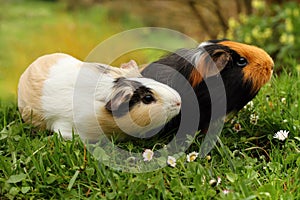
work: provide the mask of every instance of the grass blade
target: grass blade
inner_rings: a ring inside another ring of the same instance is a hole
[[[80,171],[78,169],[73,176],[70,181],[67,189],[70,191],[74,184]]]

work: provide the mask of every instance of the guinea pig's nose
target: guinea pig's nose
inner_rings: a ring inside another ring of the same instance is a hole
[[[181,102],[179,101],[175,101],[175,106],[181,106]]]

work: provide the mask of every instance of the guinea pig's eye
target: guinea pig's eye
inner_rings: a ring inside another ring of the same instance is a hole
[[[243,57],[240,57],[237,62],[237,65],[240,67],[245,67],[248,63],[247,59]]]
[[[142,102],[145,104],[149,104],[155,101],[154,97],[152,95],[148,94],[146,95],[142,98]]]

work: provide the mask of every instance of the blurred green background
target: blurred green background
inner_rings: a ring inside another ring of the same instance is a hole
[[[18,79],[27,66],[39,56],[55,52],[64,52],[83,60],[93,48],[106,39],[117,33],[134,28],[152,26],[170,28],[181,32],[200,42],[208,39],[225,38],[260,46],[271,54],[276,64],[275,73],[280,74],[283,70],[292,73],[298,73],[300,68],[300,36],[300,10],[299,1],[292,1],[270,0],[266,1],[256,0],[204,0],[200,1],[192,0],[183,0],[165,1],[151,0],[145,1],[95,0],[0,0],[0,99],[15,99],[16,95]],[[116,67],[121,63],[133,59],[142,64],[158,59],[163,53],[162,51],[137,51],[124,55],[113,63]],[[125,41],[121,45],[127,45]]]

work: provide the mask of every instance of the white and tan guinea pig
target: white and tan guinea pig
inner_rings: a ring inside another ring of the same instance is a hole
[[[40,57],[31,64],[20,77],[18,88],[18,107],[22,117],[26,123],[31,123],[38,128],[45,129],[60,133],[65,139],[72,139],[72,132],[79,134],[82,139],[86,139],[92,141],[97,141],[100,135],[104,133],[108,136],[116,136],[120,140],[124,139],[129,135],[137,137],[143,137],[142,135],[150,130],[157,128],[163,125],[179,113],[181,105],[181,99],[178,93],[173,89],[166,85],[150,79],[142,77],[134,60],[120,66],[121,68],[112,67],[104,64],[83,62],[69,55],[61,53],[56,53]]]

